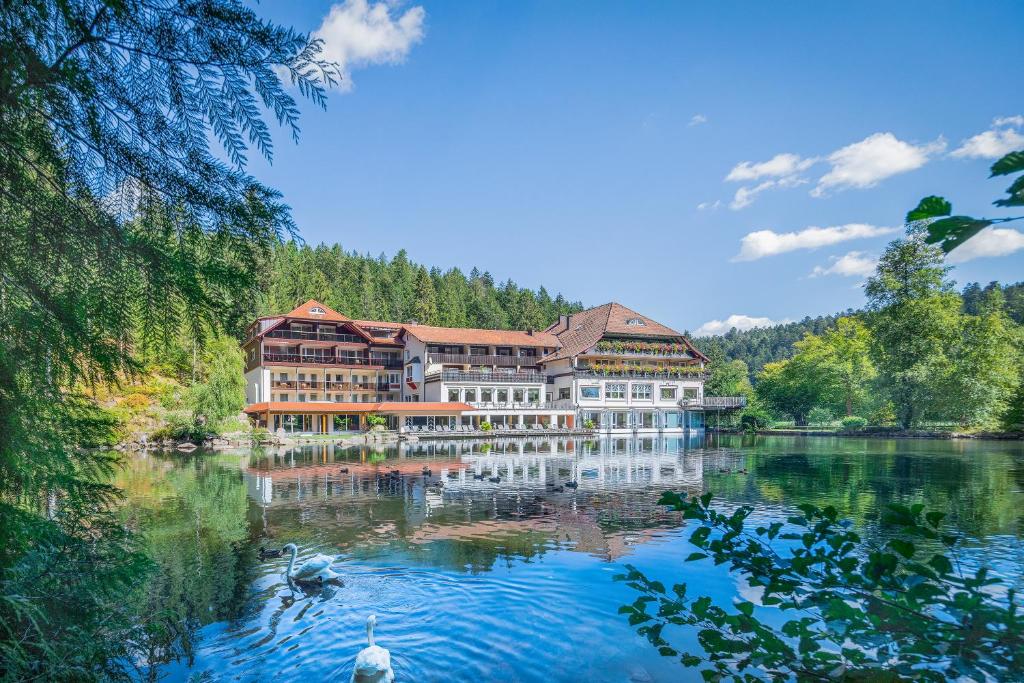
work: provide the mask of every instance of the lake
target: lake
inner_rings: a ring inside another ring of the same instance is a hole
[[[328,444],[233,453],[132,454],[116,481],[126,491],[124,518],[143,533],[159,569],[141,591],[144,654],[136,663],[144,674],[171,680],[290,681],[348,680],[355,655],[365,644],[365,617],[377,614],[376,642],[390,649],[398,681],[673,681],[699,679],[697,672],[659,655],[616,611],[637,595],[613,577],[629,564],[666,583],[688,581],[691,595],[708,594],[725,605],[746,590],[721,569],[702,562],[685,564],[691,527],[655,503],[663,490],[712,491],[722,505],[751,504],[756,519],[782,519],[801,503],[832,504],[869,538],[884,538],[878,512],[889,502],[920,502],[948,513],[949,524],[972,538],[969,561],[987,563],[1010,584],[1024,589],[1024,444],[1018,442],[697,435],[679,439],[546,439],[497,441],[423,442],[388,448],[345,448]],[[260,560],[259,547],[276,547],[295,542],[301,558],[316,553],[336,555],[344,584],[303,591],[284,580],[288,557]],[[679,648],[694,647],[693,633],[677,632],[669,638]],[[573,480],[579,488],[556,489]]]

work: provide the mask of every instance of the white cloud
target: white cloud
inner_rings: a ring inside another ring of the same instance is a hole
[[[775,181],[769,180],[752,187],[741,187],[737,190],[729,207],[734,210],[739,210],[748,206],[752,203],[756,195],[776,185]]]
[[[739,210],[749,206],[757,195],[769,189],[791,187],[809,182],[799,174],[818,161],[812,158],[803,158],[798,155],[789,153],[782,153],[764,162],[755,162],[745,161],[738,164],[730,171],[724,180],[736,182],[763,180],[756,185],[740,187],[736,192],[730,206],[734,210]]]
[[[395,64],[403,62],[412,46],[421,41],[424,35],[425,10],[420,6],[414,6],[401,13],[390,14],[395,5],[388,2],[371,3],[366,0],[347,0],[332,6],[321,25],[312,36],[324,41],[322,58],[338,63],[342,77],[339,87],[343,90],[350,90],[354,86],[350,75],[353,69],[372,64]]]
[[[946,143],[942,138],[923,145],[915,145],[899,140],[891,133],[876,133],[859,142],[853,143],[835,151],[826,158],[832,169],[820,178],[811,194],[818,197],[823,196],[829,189],[862,188],[872,187],[885,178],[917,169],[926,164],[931,156],[945,149]]]
[[[1020,115],[1016,115],[1012,116],[995,118],[992,125],[996,127],[1005,126],[1009,126],[1024,127],[1024,116]]]
[[[695,330],[694,335],[698,336],[719,335],[727,333],[733,328],[742,331],[760,327],[767,327],[790,322],[790,319],[776,320],[766,317],[754,317],[741,314],[732,314],[724,320],[712,320],[705,323]]]
[[[755,180],[765,177],[771,177],[778,178],[792,176],[805,170],[815,163],[816,159],[810,158],[806,159],[791,153],[780,153],[767,161],[754,163],[756,162],[745,161],[738,164],[730,171],[724,180],[740,182]]]
[[[809,277],[816,277],[828,275],[835,275],[849,277],[867,277],[874,272],[878,262],[878,258],[859,251],[851,251],[841,257],[831,256],[829,267],[816,266]]]
[[[702,211],[709,210],[717,210],[721,205],[721,200],[716,200],[713,202],[706,201],[698,204],[697,209]]]
[[[980,232],[950,253],[947,259],[950,263],[961,263],[978,258],[1002,256],[1024,249],[1024,233],[1014,229],[988,227]]]
[[[839,226],[823,227],[811,226],[798,232],[778,233],[771,230],[762,230],[749,233],[742,239],[740,252],[731,260],[736,261],[750,261],[795,250],[817,248],[855,239],[875,237],[896,232],[897,228],[881,227],[865,224],[846,224]]]
[[[959,158],[981,158],[992,159],[1001,157],[1010,152],[1024,148],[1024,135],[1020,130],[1024,125],[1024,116],[1015,116],[995,118],[990,129],[964,140],[958,148],[952,152],[951,156]]]
[[[708,122],[708,118],[702,114],[696,114],[691,117],[687,127],[692,127],[704,124]]]

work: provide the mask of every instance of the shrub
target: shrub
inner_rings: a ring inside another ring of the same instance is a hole
[[[841,423],[842,429],[853,430],[863,429],[868,423],[867,419],[859,416],[847,416],[842,419]]]
[[[486,421],[482,421],[480,425],[481,430],[486,432],[487,431],[491,431],[492,427],[491,423]]]
[[[375,427],[385,427],[387,424],[387,420],[385,417],[373,414],[368,414],[365,419],[368,426],[371,429]]]
[[[749,407],[743,411],[740,421],[741,428],[745,431],[753,431],[768,428],[772,421],[771,415],[763,409],[755,407]]]
[[[891,401],[886,401],[875,410],[869,417],[870,424],[880,426],[894,426],[896,423],[896,417],[894,405]]]
[[[826,427],[831,425],[834,420],[834,415],[830,409],[819,407],[815,407],[810,410],[808,414],[808,422],[812,425],[819,427]]]
[[[595,422],[591,419],[586,419],[583,423],[583,427],[588,430],[592,430],[596,428]]]

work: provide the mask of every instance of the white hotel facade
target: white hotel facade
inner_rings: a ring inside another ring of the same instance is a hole
[[[614,434],[677,433],[704,429],[704,410],[741,407],[742,399],[705,399],[703,392],[706,358],[681,334],[620,304],[610,303],[561,318],[545,330],[516,331],[437,327],[417,324],[354,320],[312,300],[286,314],[255,320],[243,345],[246,356],[247,413],[259,424],[277,432],[326,433],[366,428],[369,414],[386,418],[388,428],[420,433],[444,430],[446,434],[479,430],[487,422],[496,433],[528,433],[554,429]]]

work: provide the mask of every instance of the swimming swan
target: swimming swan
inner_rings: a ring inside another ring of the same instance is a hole
[[[373,629],[376,623],[376,615],[370,615],[366,622],[368,646],[358,653],[350,683],[394,683],[394,674],[391,667],[390,654],[388,650],[374,644]]]
[[[286,574],[291,579],[301,583],[306,582],[317,582],[321,583],[340,580],[341,575],[331,569],[334,558],[320,554],[311,557],[296,569],[294,567],[297,554],[297,545],[290,543],[282,547],[282,551],[290,551],[291,556]]]

